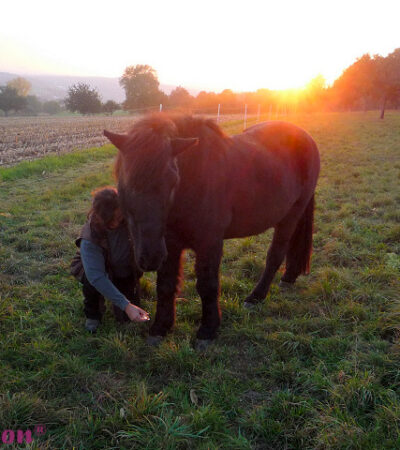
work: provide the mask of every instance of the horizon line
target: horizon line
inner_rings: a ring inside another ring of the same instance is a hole
[[[303,86],[280,88],[265,87],[260,87],[250,90],[237,90],[227,87],[215,89],[209,88],[204,88],[193,86],[189,86],[185,87],[182,83],[177,84],[175,83],[166,83],[162,82],[158,79],[160,85],[172,87],[182,87],[188,90],[194,90],[199,92],[203,91],[208,92],[221,93],[225,90],[229,90],[236,94],[251,92],[256,92],[259,90],[280,91],[299,90],[306,89],[306,82]],[[77,75],[69,74],[47,73],[34,73],[4,70],[0,68],[0,73],[4,73],[12,75],[16,75],[22,77],[26,76],[29,77],[49,76],[56,77],[85,78],[90,78],[107,79],[112,80],[122,78],[118,76],[92,75]],[[320,73],[309,79],[309,82],[321,74],[324,78],[326,83],[326,88],[331,87],[336,79],[332,81],[328,81],[326,77]]]

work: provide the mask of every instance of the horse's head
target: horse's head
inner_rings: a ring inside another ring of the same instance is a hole
[[[105,130],[104,134],[119,150],[116,166],[116,174],[118,178],[118,188],[121,207],[128,224],[129,230],[133,241],[136,263],[141,270],[148,271],[158,270],[167,257],[167,253],[164,235],[168,214],[174,200],[174,196],[179,184],[179,172],[176,157],[182,152],[196,144],[198,140],[194,138],[176,138],[176,128],[172,121],[164,119],[155,124],[148,119],[144,119],[134,126],[131,132],[126,135],[115,134]]]

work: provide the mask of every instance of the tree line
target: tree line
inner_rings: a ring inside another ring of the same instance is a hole
[[[236,93],[231,90],[226,89],[219,93],[202,91],[196,96],[192,96],[185,88],[178,86],[168,96],[162,91],[155,71],[151,66],[145,65],[128,66],[120,79],[120,84],[125,91],[126,99],[121,106],[128,111],[143,110],[157,107],[160,103],[165,108],[178,108],[206,113],[215,113],[219,104],[222,108],[222,113],[235,113],[243,110],[243,104],[247,105],[249,109],[255,111],[259,108],[265,113],[269,111],[278,112],[348,111],[380,109],[382,119],[386,108],[393,108],[398,109],[400,105],[400,48],[385,56],[365,54],[344,70],[331,86],[327,86],[324,78],[320,75],[311,80],[303,89],[274,90],[260,89],[254,92],[248,92]]]
[[[26,79],[19,77],[10,81],[4,86],[0,86],[0,110],[7,116],[10,112],[29,115],[35,115],[40,113],[53,114],[59,113],[62,109],[60,102],[54,101],[40,101],[36,95],[29,95],[31,88],[31,84]]]
[[[70,87],[68,93],[68,97],[62,101],[53,100],[41,102],[36,95],[29,95],[31,88],[31,84],[25,78],[19,77],[10,81],[4,86],[0,86],[0,109],[7,117],[10,113],[26,115],[37,115],[42,113],[54,115],[66,110],[79,112],[83,114],[104,113],[111,114],[116,110],[120,108],[119,104],[111,100],[103,104],[100,100],[99,95],[95,89],[91,89],[88,85],[80,84]]]
[[[110,100],[103,104],[97,90],[84,83],[71,86],[63,103],[69,111],[85,114],[105,113],[110,114],[121,108],[127,111],[143,110],[155,108],[162,104],[164,108],[177,108],[205,113],[215,113],[219,104],[222,108],[222,113],[234,113],[243,110],[244,103],[254,111],[259,108],[265,113],[269,111],[280,112],[347,111],[380,109],[382,119],[386,108],[400,108],[400,48],[385,56],[365,54],[344,70],[331,86],[327,86],[324,78],[320,75],[311,80],[303,89],[276,90],[260,89],[254,92],[246,92],[236,93],[228,88],[219,93],[202,91],[194,97],[183,86],[178,86],[168,95],[161,90],[156,71],[150,65],[137,65],[127,67],[119,81],[126,98],[122,105]],[[30,89],[29,82],[21,78],[10,81],[6,86],[0,86],[0,107],[7,115],[9,111],[20,111],[28,108],[35,109],[39,101],[36,97],[28,95]],[[62,106],[56,102],[45,102],[41,107],[43,112],[51,113]]]
[[[330,92],[333,102],[336,102],[339,107],[350,109],[381,109],[381,118],[384,118],[385,107],[399,108],[400,104],[400,47],[385,57],[378,55],[371,56],[367,54],[364,55],[346,69],[338,79],[334,83]]]

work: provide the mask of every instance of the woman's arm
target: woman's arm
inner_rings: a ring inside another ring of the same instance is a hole
[[[124,311],[130,302],[126,298],[115,286],[108,277],[105,267],[105,261],[102,248],[96,245],[90,241],[82,238],[80,247],[81,257],[86,276],[90,284],[99,292],[122,310]]]

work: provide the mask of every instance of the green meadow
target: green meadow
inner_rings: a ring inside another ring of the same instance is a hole
[[[193,350],[193,340],[200,320],[201,306],[195,287],[194,254],[186,252],[185,279],[177,305],[176,328],[158,348],[149,347],[145,340],[149,325],[140,324],[116,325],[109,307],[98,334],[85,333],[82,297],[79,284],[68,274],[69,263],[75,251],[74,242],[90,206],[90,192],[96,187],[113,183],[112,168],[115,149],[109,146],[39,159],[0,170],[0,435],[3,430],[33,429],[38,424],[45,424],[46,432],[29,443],[14,448],[67,449],[388,449],[400,448],[400,113],[390,112],[380,121],[377,112],[363,113],[327,113],[286,117],[307,130],[315,139],[321,152],[322,168],[317,190],[313,261],[311,275],[300,277],[293,290],[279,290],[280,269],[265,302],[249,312],[241,304],[261,273],[272,232],[239,240],[226,241],[221,272],[222,325],[218,339],[204,354]],[[145,274],[142,280],[144,307],[155,317],[155,274]],[[222,124],[229,134],[242,132],[242,121]]]

